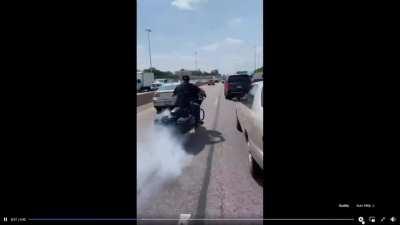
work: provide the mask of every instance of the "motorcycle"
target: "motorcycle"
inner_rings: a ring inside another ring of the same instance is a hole
[[[160,125],[175,128],[178,132],[183,133],[185,133],[196,127],[196,123],[195,118],[193,115],[193,108],[196,107],[200,107],[200,120],[204,122],[205,115],[205,111],[200,106],[205,97],[205,95],[200,95],[198,101],[191,101],[190,103],[190,107],[183,108],[179,107],[175,107],[171,110],[169,115],[165,115],[160,118],[156,118],[155,123],[157,124],[155,125]]]

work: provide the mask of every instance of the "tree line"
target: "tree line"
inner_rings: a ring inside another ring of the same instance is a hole
[[[177,79],[177,75],[170,71],[162,71],[154,67],[150,69],[144,69],[143,72],[153,72],[154,74],[155,79]],[[205,71],[193,71],[193,75],[200,76],[220,76],[219,71],[216,69],[214,69],[209,72]],[[182,68],[181,71],[183,70]]]

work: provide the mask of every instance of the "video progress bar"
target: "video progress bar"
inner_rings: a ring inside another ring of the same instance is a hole
[[[230,218],[212,219],[200,219],[190,218],[183,220],[195,221],[354,221],[354,218],[306,218],[270,218],[266,219],[252,218],[248,218],[242,219],[234,218],[228,219]],[[183,219],[176,219],[160,218],[31,218],[30,221],[179,221]]]

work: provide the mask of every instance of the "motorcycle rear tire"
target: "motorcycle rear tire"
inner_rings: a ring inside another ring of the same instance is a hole
[[[205,110],[201,108],[200,109],[200,119],[202,122],[205,118]]]

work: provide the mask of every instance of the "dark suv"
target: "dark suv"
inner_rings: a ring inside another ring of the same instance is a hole
[[[248,91],[251,84],[251,79],[249,75],[232,75],[228,77],[224,83],[224,88],[225,98],[227,99],[231,99],[232,97],[236,97],[240,98],[244,96],[244,94]]]

